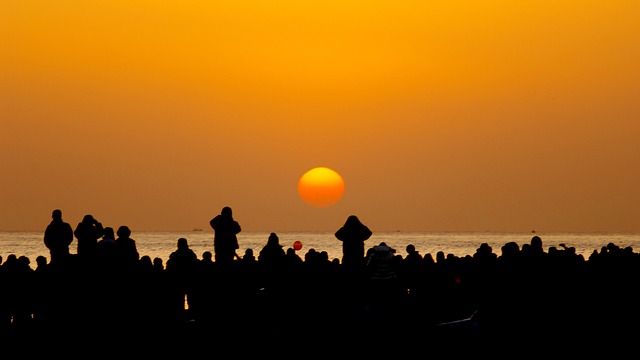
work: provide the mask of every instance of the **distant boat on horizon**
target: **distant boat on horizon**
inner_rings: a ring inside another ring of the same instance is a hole
[[[199,228],[195,228],[191,231],[203,231],[203,229]]]

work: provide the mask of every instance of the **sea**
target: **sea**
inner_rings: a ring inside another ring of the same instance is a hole
[[[501,255],[501,249],[504,244],[514,242],[521,246],[530,242],[533,236],[540,236],[546,252],[551,246],[560,249],[564,246],[574,248],[577,254],[582,254],[587,260],[590,254],[611,243],[623,248],[630,247],[637,253],[640,249],[640,233],[556,233],[528,232],[516,233],[494,232],[375,232],[365,243],[365,249],[384,243],[396,250],[396,254],[405,256],[407,245],[412,244],[421,255],[431,254],[435,259],[437,252],[442,251],[445,255],[452,254],[459,257],[474,254],[481,244],[487,243],[497,255]],[[191,249],[201,258],[205,251],[213,252],[213,230],[195,230],[191,231],[162,232],[156,231],[133,232],[131,236],[136,242],[138,251],[141,256],[147,255],[152,259],[157,257],[166,262],[170,254],[177,249],[178,238],[186,238]],[[9,254],[29,257],[31,266],[35,268],[35,258],[41,255],[49,259],[49,252],[43,241],[44,232],[0,231],[0,255],[4,261]],[[342,259],[342,242],[335,238],[334,232],[282,232],[277,234],[284,249],[293,248],[293,243],[300,240],[302,247],[296,251],[303,259],[305,254],[312,249],[319,252],[326,251],[330,259]],[[255,257],[267,242],[270,232],[243,232],[238,235],[239,248],[237,254],[242,257],[247,249],[253,249]],[[76,253],[77,242],[75,238],[70,248],[70,253]]]

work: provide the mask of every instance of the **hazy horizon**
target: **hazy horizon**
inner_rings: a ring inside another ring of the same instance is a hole
[[[127,1],[39,2],[28,0],[0,3],[0,166],[3,176],[0,192],[0,231],[44,231],[53,209],[62,209],[64,220],[75,226],[88,213],[109,226],[127,225],[134,231],[209,230],[208,221],[228,205],[245,231],[336,231],[352,213],[374,231],[640,232],[640,100],[640,24],[640,1],[559,1],[324,1],[320,2],[270,1]],[[328,208],[314,208],[302,201],[295,186],[306,170],[319,166],[334,168],[344,179],[345,193],[338,203]]]

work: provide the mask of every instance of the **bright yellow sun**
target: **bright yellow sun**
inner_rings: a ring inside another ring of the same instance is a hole
[[[323,208],[331,206],[335,204],[343,197],[345,186],[342,176],[335,171],[326,167],[316,167],[303,174],[298,183],[298,191],[302,199],[307,203],[315,207]]]

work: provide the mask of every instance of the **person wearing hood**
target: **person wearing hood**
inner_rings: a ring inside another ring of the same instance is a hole
[[[280,266],[284,264],[286,255],[282,245],[279,242],[279,238],[276,234],[272,232],[269,236],[266,244],[260,251],[258,257],[258,262],[263,269],[268,270],[273,270]]]
[[[347,219],[342,227],[335,233],[335,237],[342,242],[343,255],[341,264],[347,268],[359,268],[365,265],[365,257],[364,242],[370,238],[372,234],[372,232],[367,226],[362,223],[356,215],[350,215]]]

